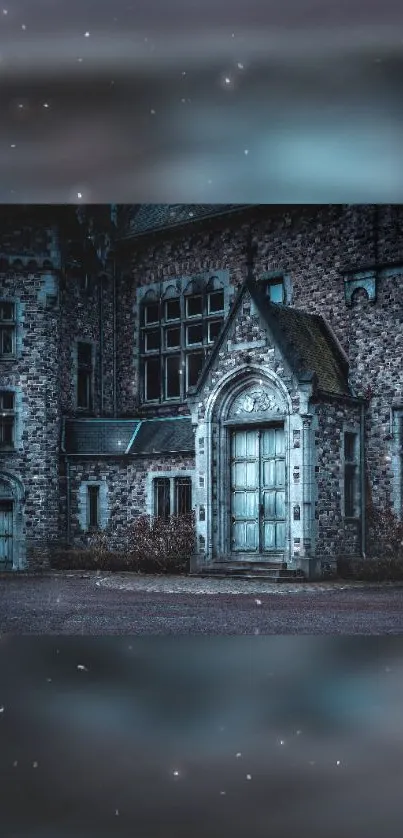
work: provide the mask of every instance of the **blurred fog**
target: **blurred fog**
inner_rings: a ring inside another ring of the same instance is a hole
[[[76,201],[79,191],[83,201],[252,202],[401,201],[403,196],[402,133],[403,6],[395,0],[294,0],[280,4],[270,0],[142,0],[138,2],[95,0],[16,0],[0,13],[0,200],[16,202]]]
[[[307,834],[314,838],[352,834],[355,838],[400,837],[402,813],[401,790],[403,775],[403,644],[400,638],[279,638],[137,640],[128,638],[94,639],[2,638],[0,646],[0,833],[7,838],[37,838],[125,836],[147,838],[183,838],[215,835],[258,838]]]

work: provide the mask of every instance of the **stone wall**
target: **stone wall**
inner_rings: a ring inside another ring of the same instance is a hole
[[[117,549],[131,524],[140,516],[149,512],[150,495],[149,476],[150,472],[163,475],[179,476],[185,472],[193,475],[195,466],[193,457],[161,455],[147,458],[111,460],[92,458],[85,461],[72,461],[70,471],[71,544],[76,545],[86,542],[88,534],[83,525],[80,498],[81,487],[86,483],[97,482],[107,485],[105,496],[107,511],[105,524],[113,530],[110,541],[111,546]],[[62,513],[65,533],[67,529],[64,502]]]
[[[58,474],[61,416],[60,412],[59,363],[60,310],[57,297],[46,294],[51,276],[53,289],[57,291],[57,277],[44,271],[25,269],[18,264],[17,271],[3,264],[3,270],[0,274],[0,297],[17,303],[17,355],[15,359],[0,360],[0,388],[13,390],[16,395],[16,450],[0,452],[0,472],[5,472],[19,481],[23,487],[21,528],[23,532],[17,534],[25,543],[21,556],[25,553],[31,568],[46,562],[50,546],[58,537]],[[49,250],[41,256],[51,256],[56,243],[51,239]]]

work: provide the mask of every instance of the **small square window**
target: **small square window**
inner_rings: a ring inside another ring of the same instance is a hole
[[[0,411],[14,411],[15,396],[12,391],[0,391]]]
[[[181,331],[180,326],[176,327],[170,327],[166,329],[165,334],[165,344],[166,348],[176,348],[180,347],[181,335]]]
[[[345,460],[348,462],[355,462],[356,450],[356,433],[345,432]]]
[[[220,332],[223,320],[219,320],[217,321],[210,321],[208,324],[208,343],[214,343]]]
[[[269,283],[268,288],[268,293],[270,302],[279,304],[283,303],[284,295],[284,288],[282,282],[277,282],[273,283]]]
[[[203,312],[203,301],[201,295],[196,295],[194,296],[190,296],[186,298],[186,313],[188,317],[201,316]]]
[[[0,448],[6,448],[6,449],[14,447],[14,417],[6,416],[0,416]]]
[[[84,370],[79,370],[77,376],[77,407],[86,410],[91,410],[92,395],[91,388],[91,374]]]
[[[209,313],[214,313],[219,312],[224,310],[224,291],[215,291],[208,294],[208,309]]]
[[[145,306],[145,323],[148,324],[157,323],[159,320],[159,303],[151,303]]]
[[[180,383],[181,377],[181,355],[172,355],[166,357],[165,362],[166,367],[165,368],[166,375],[165,380],[166,394],[166,398],[179,398],[181,393],[181,387]]]
[[[187,345],[201,344],[203,341],[203,324],[201,323],[187,326]]]
[[[13,303],[4,301],[0,301],[0,321],[13,322],[15,315],[15,309]]]
[[[186,387],[187,389],[191,387],[196,385],[202,369],[204,361],[204,352],[195,352],[187,354],[186,361],[187,378]]]
[[[0,357],[12,357],[15,353],[15,307],[13,303],[6,301],[0,301]]]
[[[15,398],[14,393],[7,391],[0,391],[0,448],[5,449],[10,449],[14,448],[15,420],[14,410]]]
[[[149,352],[150,351],[154,351],[160,348],[160,329],[155,329],[145,332],[145,351]]]
[[[148,401],[153,401],[160,398],[161,376],[161,368],[160,359],[159,357],[147,359],[145,363],[145,399]]]
[[[79,366],[92,367],[92,344],[83,342],[79,342],[77,345],[77,360]]]
[[[173,299],[171,300],[167,300],[165,304],[165,316],[167,320],[175,320],[180,318],[181,314],[180,299]]]

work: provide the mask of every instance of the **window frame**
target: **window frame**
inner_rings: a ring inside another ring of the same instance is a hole
[[[190,514],[193,510],[193,480],[192,475],[187,472],[183,474],[178,473],[169,476],[165,473],[153,473],[150,478],[151,480],[151,516],[155,518],[163,517],[166,521],[170,517],[185,514]],[[168,508],[168,513],[164,515],[158,515],[158,502],[157,497],[158,483],[165,488],[165,501]],[[180,484],[184,484],[187,488],[189,509],[185,512],[179,512],[179,500],[178,496],[180,489]]]
[[[3,298],[0,298],[0,360],[6,360],[16,358],[16,342],[17,312],[15,300],[11,300]],[[11,332],[11,352],[3,352],[4,338],[6,332]],[[7,318],[3,316],[2,307],[9,306],[11,307],[12,318]]]
[[[0,451],[15,451],[16,447],[16,394],[14,390],[2,389],[0,391]],[[11,427],[11,443],[2,442],[5,436],[4,429],[7,427]],[[10,408],[4,406],[4,396],[6,395],[12,397],[12,407]]]
[[[170,403],[180,403],[186,401],[189,386],[188,363],[188,355],[198,351],[203,352],[203,364],[216,339],[211,338],[210,323],[219,324],[218,334],[225,320],[226,304],[226,292],[224,282],[217,276],[209,274],[209,278],[201,287],[197,279],[191,282],[179,292],[178,287],[170,284],[158,298],[155,290],[149,288],[140,303],[140,334],[139,375],[141,391],[141,403],[146,405]],[[160,358],[159,389],[159,396],[149,397],[147,382],[149,374],[146,366],[150,358]],[[168,385],[169,358],[176,355],[180,356],[179,383],[179,393],[170,393]],[[160,349],[149,349],[147,345],[147,334],[159,328],[161,332]],[[212,311],[210,301],[213,294],[222,294],[222,309]],[[189,330],[192,334],[192,326],[200,326],[201,330],[200,340],[193,343],[189,342]],[[200,312],[191,314],[189,310],[189,300],[200,297]],[[147,307],[153,305],[159,312],[159,320],[147,320]],[[171,302],[179,303],[179,316],[169,317],[168,307]],[[168,346],[169,329],[178,328],[177,338],[179,342]],[[212,282],[216,283],[216,287],[212,286]]]
[[[153,517],[167,520],[171,515],[171,479],[165,476],[153,477],[152,485],[153,489],[153,497],[152,501],[153,505]],[[164,513],[160,516],[159,509],[160,500],[158,494],[159,488],[164,489],[164,496],[163,500],[164,508]]]
[[[92,531],[100,529],[100,484],[87,484],[87,529]],[[93,502],[95,496],[95,505],[96,519],[95,524],[92,520]]]

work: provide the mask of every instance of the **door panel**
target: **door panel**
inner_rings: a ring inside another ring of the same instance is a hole
[[[265,429],[237,430],[232,433],[231,450],[231,550],[236,553],[252,552],[258,554],[277,553],[285,548],[285,442],[284,427],[274,427]]]
[[[0,565],[12,565],[13,557],[13,505],[12,501],[0,501]]]

